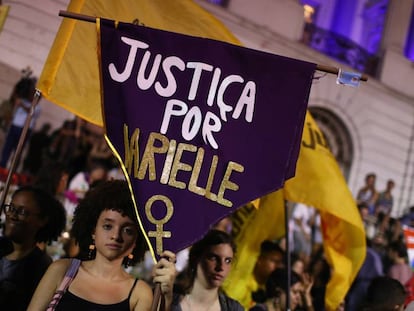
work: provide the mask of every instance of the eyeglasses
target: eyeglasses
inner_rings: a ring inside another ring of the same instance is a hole
[[[33,213],[26,210],[26,209],[22,207],[16,208],[13,204],[9,203],[11,204],[5,204],[3,205],[3,209],[6,214],[15,214],[22,218],[26,218],[31,215],[39,215],[39,213]]]

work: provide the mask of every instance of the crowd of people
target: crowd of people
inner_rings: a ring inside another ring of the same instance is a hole
[[[50,133],[51,128],[47,123],[38,131],[31,133],[19,169],[24,178],[15,181],[16,185],[2,208],[0,246],[0,307],[8,310],[150,310],[153,302],[153,285],[159,283],[163,296],[161,303],[165,310],[184,311],[250,310],[254,311],[303,310],[325,311],[325,293],[332,271],[324,255],[321,219],[317,209],[298,203],[290,203],[289,239],[283,237],[275,241],[260,241],[260,254],[256,260],[252,275],[256,286],[240,297],[229,297],[221,287],[237,257],[237,250],[232,238],[231,217],[224,219],[191,247],[176,254],[166,250],[156,265],[145,259],[148,254],[146,243],[136,218],[129,190],[118,163],[105,141],[102,129],[77,118],[63,122],[61,127]],[[403,225],[412,225],[414,220],[410,215],[397,219],[392,217],[394,181],[388,180],[385,190],[378,192],[375,187],[376,174],[367,174],[364,185],[355,197],[366,230],[367,252],[364,263],[344,300],[337,310],[403,310],[414,298],[414,279],[403,232]],[[11,98],[17,107],[23,102],[20,98],[25,95],[16,89]],[[3,157],[3,169],[7,169],[11,151],[7,151],[7,157]],[[290,242],[288,254],[286,241]]]

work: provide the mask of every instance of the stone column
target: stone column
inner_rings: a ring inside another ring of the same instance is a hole
[[[397,52],[403,53],[406,39],[412,16],[414,0],[389,0],[386,23],[385,24],[382,41],[382,51],[386,50],[390,48]]]

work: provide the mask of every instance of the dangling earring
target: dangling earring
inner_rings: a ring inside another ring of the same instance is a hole
[[[127,268],[132,264],[132,260],[134,257],[134,255],[133,254],[129,254],[126,259],[124,265],[125,268]]]
[[[89,247],[88,255],[88,259],[91,260],[93,259],[93,255],[95,250],[95,246],[94,244],[90,244]]]

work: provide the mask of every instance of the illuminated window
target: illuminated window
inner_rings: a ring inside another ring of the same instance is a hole
[[[411,20],[409,28],[407,32],[407,36],[405,46],[404,53],[406,57],[412,61],[414,61],[414,6],[413,9],[411,16]]]
[[[224,7],[228,7],[227,6],[229,2],[229,0],[208,0],[208,2]]]
[[[305,26],[302,39],[303,43],[322,53],[350,66],[355,69],[375,76],[379,59],[378,52],[382,37],[386,14],[388,7],[389,0],[339,0],[335,1],[329,0],[301,0],[301,4],[303,5]],[[413,32],[413,55],[414,53],[414,30]]]
[[[306,23],[313,23],[313,16],[315,12],[314,8],[311,6],[307,4],[306,4],[302,7],[304,7],[304,19]]]

